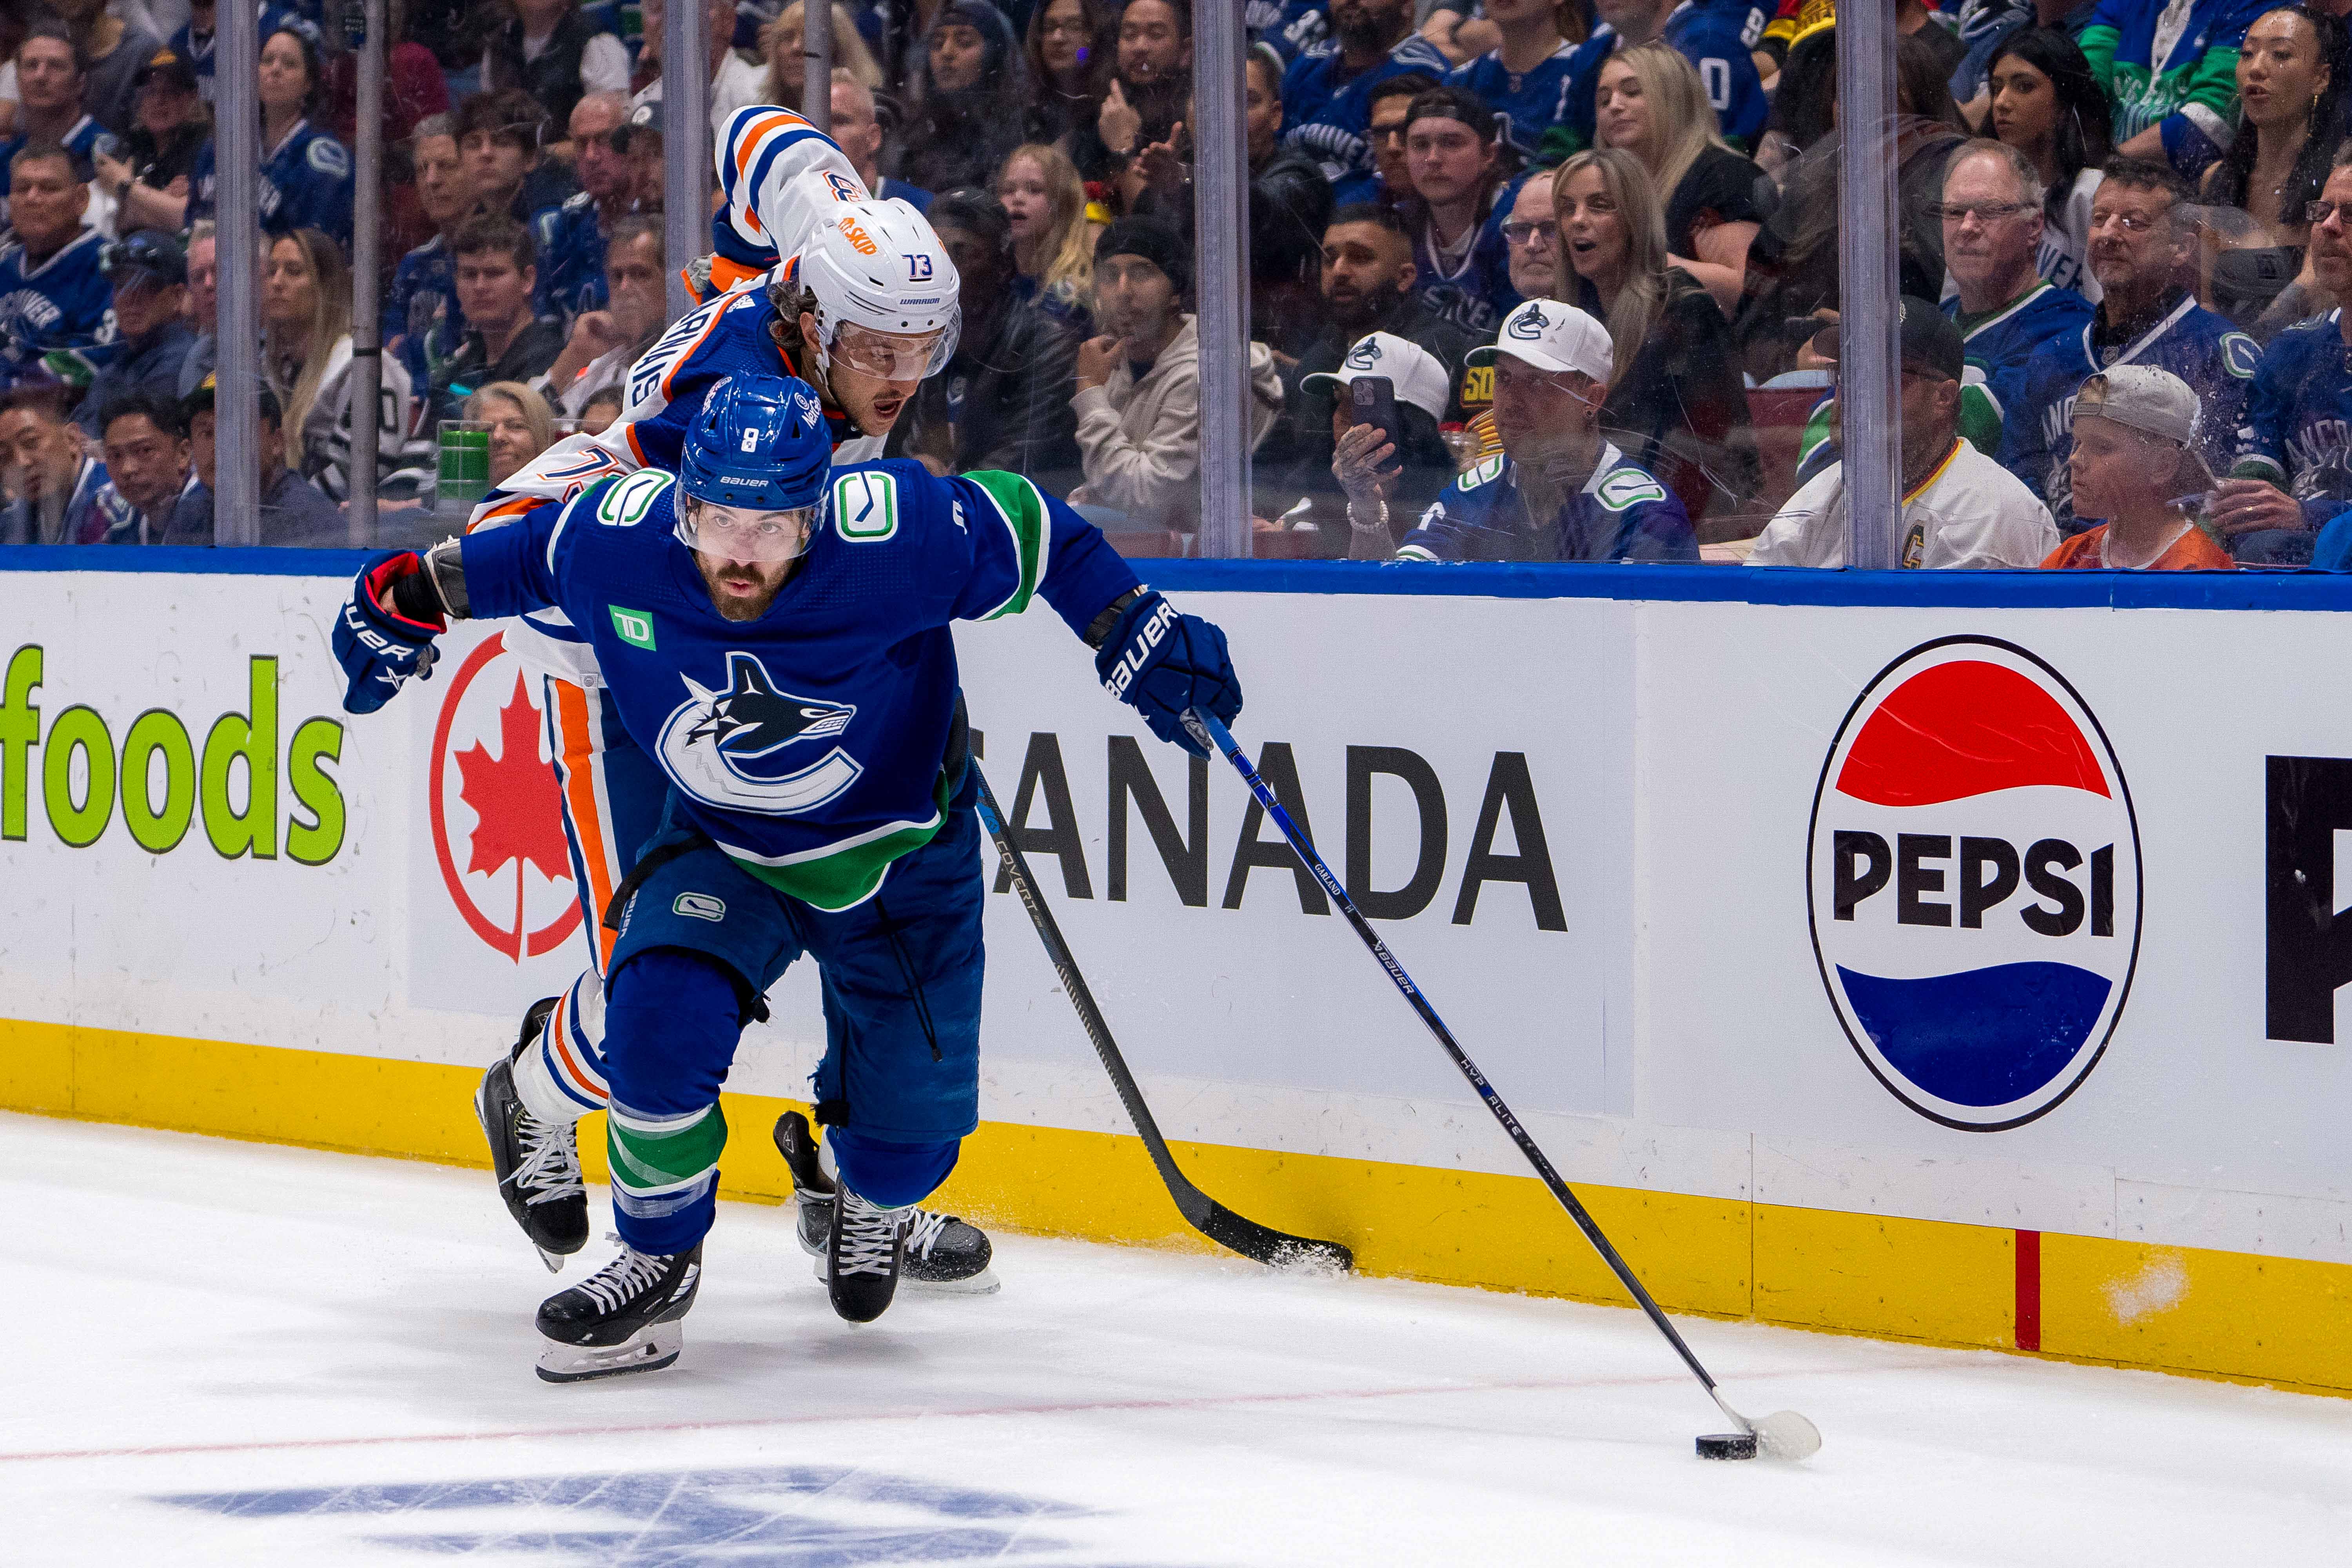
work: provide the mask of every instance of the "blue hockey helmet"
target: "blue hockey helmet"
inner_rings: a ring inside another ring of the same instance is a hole
[[[787,560],[803,553],[814,539],[829,477],[832,443],[814,390],[793,377],[747,374],[723,382],[712,391],[689,426],[680,461],[680,481],[688,503],[677,508],[676,535],[691,549],[739,560]]]

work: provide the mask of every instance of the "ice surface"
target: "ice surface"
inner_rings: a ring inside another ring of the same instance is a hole
[[[833,1319],[779,1208],[725,1205],[678,1366],[640,1378],[554,1388],[533,1376],[530,1313],[551,1282],[478,1173],[0,1114],[0,1281],[16,1321],[0,1384],[0,1561],[46,1564],[349,1563],[611,1564],[1615,1564],[2191,1563],[2341,1561],[2352,1531],[2352,1404],[2175,1378],[1687,1320],[1683,1328],[1738,1406],[1803,1410],[1828,1445],[1805,1466],[1700,1462],[1690,1439],[1723,1423],[1643,1319],[1630,1311],[1390,1281],[1275,1278],[1247,1264],[1000,1236],[998,1296],[906,1299],[868,1328]],[[737,1158],[774,1157],[739,1135]]]

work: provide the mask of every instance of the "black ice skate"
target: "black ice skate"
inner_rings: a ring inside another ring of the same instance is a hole
[[[545,1342],[536,1368],[539,1377],[549,1382],[564,1383],[657,1370],[676,1363],[682,1348],[681,1321],[693,1303],[699,1281],[701,1246],[667,1257],[639,1253],[625,1244],[615,1260],[578,1285],[548,1299],[538,1310],[536,1324]]]
[[[906,1230],[914,1207],[886,1209],[870,1203],[845,1187],[836,1192],[825,1263],[828,1294],[836,1314],[851,1322],[870,1322],[883,1314],[894,1298],[905,1250]]]
[[[488,1142],[499,1192],[509,1210],[551,1273],[561,1271],[563,1258],[580,1250],[588,1237],[587,1196],[577,1155],[575,1130],[571,1123],[551,1124],[532,1115],[521,1102],[513,1085],[512,1063],[523,1051],[532,1047],[557,1002],[551,997],[540,1000],[528,1011],[514,1051],[487,1071],[476,1096],[477,1110]]]
[[[920,1294],[981,1295],[998,1291],[1001,1283],[992,1270],[992,1247],[984,1231],[960,1217],[917,1208],[908,1224],[898,1280],[904,1288]],[[796,1237],[803,1250],[814,1260],[817,1279],[830,1283],[829,1247],[835,1184],[824,1169],[807,1117],[794,1110],[779,1117],[772,1134],[793,1178]]]

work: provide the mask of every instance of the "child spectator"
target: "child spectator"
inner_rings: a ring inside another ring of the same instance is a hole
[[[2073,405],[2071,489],[2080,512],[2101,522],[2061,544],[2042,563],[2045,569],[2232,570],[2236,563],[2208,537],[2179,502],[2213,489],[2214,478],[2198,451],[2199,398],[2182,380],[2153,365],[2124,364],[2088,378]]]
[[[1098,228],[1086,218],[1086,191],[1074,164],[1056,147],[1033,142],[1017,148],[1006,160],[996,184],[997,195],[1010,222],[1016,271],[1011,286],[1023,302],[1034,304],[1077,337],[1092,336],[1093,252]]]
[[[1706,292],[1688,273],[1670,263],[1660,205],[1639,161],[1620,149],[1574,154],[1554,176],[1553,195],[1561,251],[1558,272],[1573,302],[1608,326],[1615,370],[1601,416],[1602,427],[1635,463],[1667,485],[1696,525],[1733,516],[1761,483],[1749,412],[1727,325]]]
[[[1633,153],[1649,174],[1652,190],[1662,199],[1669,263],[1704,286],[1727,319],[1736,311],[1744,291],[1748,250],[1777,201],[1770,182],[1752,162],[1729,149],[1716,132],[1716,118],[1696,69],[1679,52],[1662,43],[1621,49],[1601,67],[1596,95],[1596,132],[1601,145]]]
[[[1504,189],[1496,119],[1476,96],[1459,87],[1442,87],[1419,96],[1411,105],[1405,153],[1414,197],[1399,209],[1414,241],[1415,288],[1425,309],[1480,339],[1489,336],[1519,299],[1511,289],[1496,194]],[[1506,212],[1517,192],[1509,191],[1501,205]]]
[[[1990,74],[1990,130],[1997,140],[2021,152],[2033,165],[2046,191],[2042,236],[2037,255],[2037,272],[2057,287],[2080,293],[2095,303],[2100,299],[2099,285],[2088,268],[2089,212],[2111,144],[2109,106],[2078,46],[2061,30],[2037,27],[2018,33],[1994,58]]]

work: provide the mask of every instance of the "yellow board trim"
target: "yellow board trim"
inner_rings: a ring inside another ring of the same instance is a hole
[[[2018,1236],[2015,1231],[1596,1185],[1579,1194],[1665,1307],[1678,1311],[1944,1345],[2014,1350]],[[471,1107],[478,1069],[0,1018],[0,1109],[471,1166],[488,1164]],[[2352,1266],[2047,1234],[2040,1238],[2041,1354],[2049,1358],[2175,1372],[2329,1394],[2352,1394]],[[1526,1178],[1180,1142],[1175,1156],[1202,1188],[1265,1224],[1348,1243],[1365,1273],[1621,1304],[1628,1300],[1538,1183]],[[994,1227],[1205,1253],[1216,1250],[1182,1222],[1132,1136],[986,1122],[971,1140],[937,1204]],[[721,1172],[723,1195],[772,1203],[789,1196],[789,1179],[764,1132],[793,1100],[729,1094],[725,1111],[739,1138]],[[603,1135],[591,1121],[579,1140],[589,1179],[604,1181]]]

